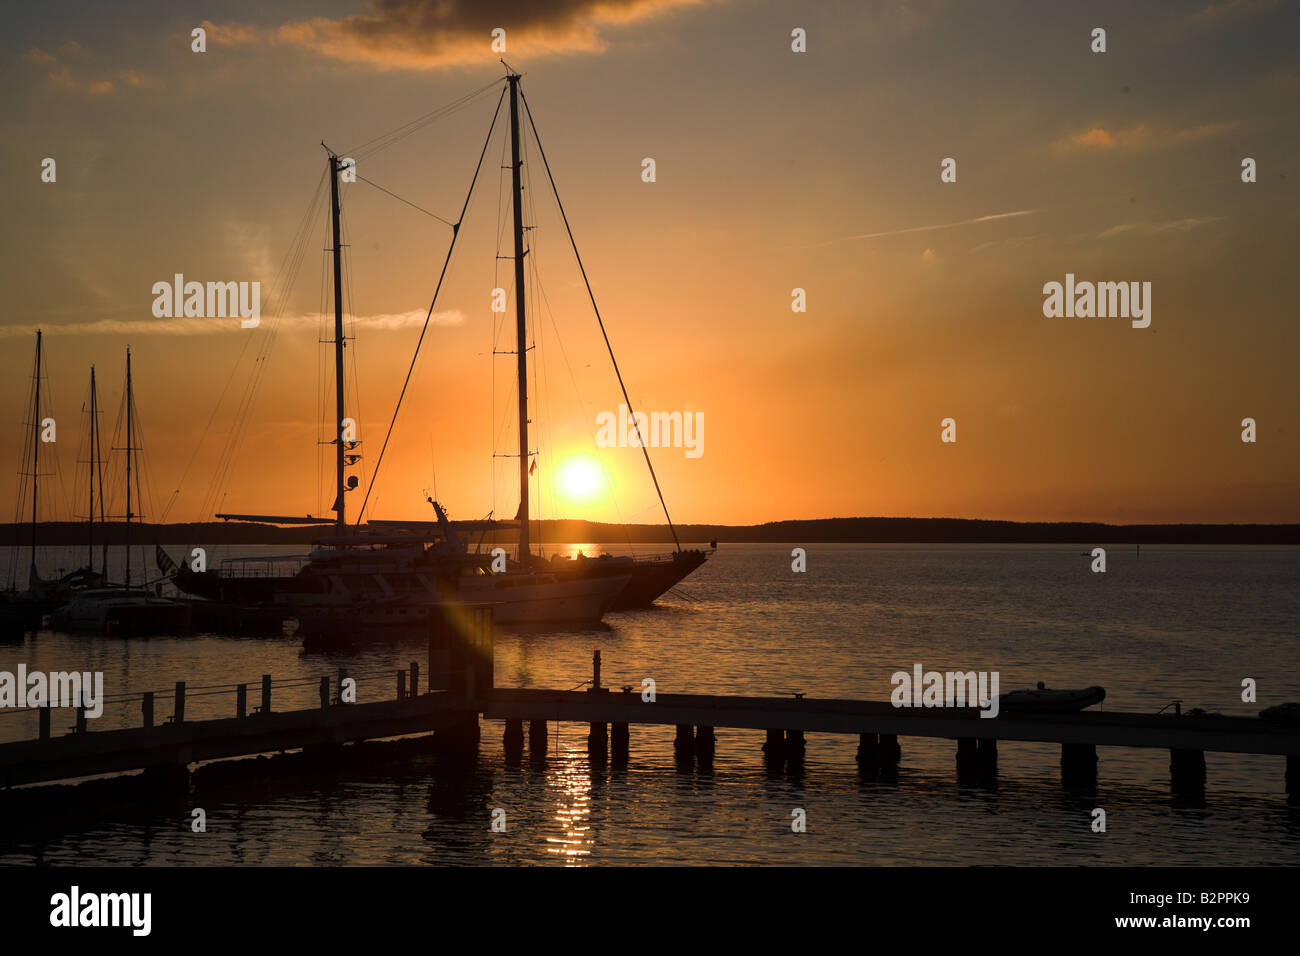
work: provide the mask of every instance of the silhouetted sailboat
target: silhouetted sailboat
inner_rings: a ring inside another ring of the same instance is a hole
[[[123,585],[86,588],[75,593],[68,602],[51,613],[50,624],[54,629],[110,636],[174,635],[188,631],[191,619],[188,605],[131,586],[131,524],[133,518],[144,518],[134,511],[137,501],[133,496],[133,467],[138,484],[137,438],[130,348],[126,356],[125,415],[125,519],[126,523],[125,578]]]

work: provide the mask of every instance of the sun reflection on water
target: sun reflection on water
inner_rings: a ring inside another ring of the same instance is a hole
[[[547,852],[564,858],[566,865],[577,865],[590,855],[594,840],[589,823],[592,781],[590,767],[585,753],[574,750],[567,750],[557,757],[550,774],[549,789],[555,790],[557,798],[555,816],[563,831],[563,836],[546,837]]]

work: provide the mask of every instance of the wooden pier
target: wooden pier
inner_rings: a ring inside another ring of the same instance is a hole
[[[804,758],[810,734],[858,735],[857,761],[866,773],[887,772],[902,759],[901,737],[941,738],[956,741],[957,774],[982,776],[995,773],[999,741],[1053,743],[1061,746],[1061,768],[1065,784],[1090,785],[1097,779],[1097,746],[1167,749],[1174,788],[1204,786],[1206,752],[1284,756],[1288,794],[1300,798],[1300,726],[1249,718],[1089,711],[1064,714],[1006,711],[987,719],[975,708],[897,708],[886,702],[828,698],[658,694],[651,701],[629,686],[615,692],[601,686],[599,651],[594,656],[592,685],[581,691],[494,688],[490,610],[478,609],[460,621],[434,621],[429,638],[427,686],[421,688],[419,663],[397,672],[393,699],[353,703],[342,701],[330,677],[321,677],[319,707],[281,712],[272,709],[272,678],[263,676],[260,705],[249,714],[247,685],[234,685],[235,716],[199,721],[185,719],[186,684],[177,683],[169,721],[154,727],[154,694],[141,694],[142,727],[94,732],[80,711],[68,734],[51,736],[49,708],[42,709],[40,738],[0,745],[0,782],[4,787],[153,768],[181,769],[198,762],[400,736],[445,732],[462,747],[477,747],[479,718],[503,721],[506,761],[517,762],[526,747],[534,761],[546,758],[549,722],[581,723],[589,726],[588,751],[595,763],[627,761],[632,745],[631,725],[674,725],[674,751],[679,761],[707,763],[715,757],[717,727],[766,731],[761,755],[767,763],[798,765]]]

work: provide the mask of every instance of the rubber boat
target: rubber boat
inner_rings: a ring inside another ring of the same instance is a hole
[[[1105,689],[1097,685],[1081,689],[1048,689],[1040,682],[1036,689],[1012,691],[999,697],[1000,709],[1005,710],[1059,712],[1076,712],[1103,701],[1107,695]]]

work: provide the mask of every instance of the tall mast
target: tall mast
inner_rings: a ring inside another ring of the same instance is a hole
[[[29,570],[29,585],[34,585],[38,579],[37,568],[37,503],[39,483],[39,449],[41,444],[40,391],[42,352],[42,332],[38,329],[36,333],[36,345],[34,383],[34,396],[32,426],[33,430],[32,485],[32,500],[30,536],[31,544],[31,558]]]
[[[90,375],[90,403],[89,464],[90,470],[88,484],[88,570],[93,571],[94,553],[94,518],[96,459],[96,386],[94,366],[92,364]]]
[[[527,358],[523,228],[520,141],[520,125],[518,105],[518,83],[520,75],[511,73],[507,76],[510,95],[512,174],[514,233],[514,281],[515,287],[519,433],[519,471],[520,479],[519,539],[518,560],[525,564],[530,553],[529,530],[529,467],[527,389]]]
[[[126,525],[125,590],[129,592],[131,583],[130,527],[132,515],[131,504],[131,481],[133,442],[133,396],[130,347],[127,351],[126,378],[126,493]]]
[[[336,530],[339,537],[346,534],[344,471],[345,463],[345,449],[343,437],[344,405],[344,348],[340,224],[340,209],[338,183],[339,172],[342,166],[337,156],[330,152],[328,157],[331,197],[334,303],[335,385],[336,410],[335,421],[336,469]]]

